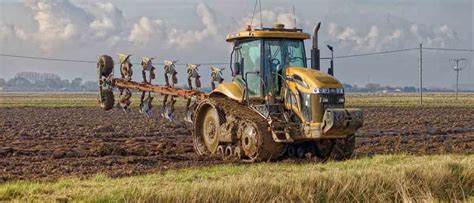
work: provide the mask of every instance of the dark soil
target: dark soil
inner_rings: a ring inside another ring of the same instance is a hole
[[[214,158],[197,156],[193,151],[191,135],[191,125],[183,121],[184,109],[178,109],[176,113],[177,121],[172,123],[160,117],[156,110],[153,119],[148,119],[136,112],[125,114],[117,109],[106,112],[98,108],[0,108],[0,182],[22,179],[50,180],[65,176],[87,177],[94,174],[103,173],[116,177],[163,171],[170,168],[177,168],[210,165],[223,162]],[[474,108],[399,108],[376,107],[365,109],[365,124],[357,135],[357,145],[356,156],[379,154],[408,153],[413,154],[474,153]]]

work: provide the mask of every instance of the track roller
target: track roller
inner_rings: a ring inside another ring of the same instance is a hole
[[[225,156],[225,150],[223,146],[221,145],[219,145],[216,150],[216,155],[221,156],[221,158],[224,158]]]
[[[227,158],[229,158],[233,156],[234,155],[233,151],[234,151],[232,147],[233,146],[228,145],[225,149],[224,156]]]

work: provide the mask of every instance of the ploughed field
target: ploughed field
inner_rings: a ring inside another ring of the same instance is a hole
[[[184,108],[178,107],[175,113],[176,121],[170,122],[158,116],[159,112],[156,108],[152,119],[147,119],[135,110],[127,115],[117,108],[106,112],[97,107],[37,108],[22,107],[0,108],[0,182],[22,179],[54,179],[65,176],[73,176],[86,177],[100,172],[115,177],[162,171],[166,169],[210,165],[223,162],[215,158],[197,156],[193,151],[191,135],[191,125],[183,121]],[[364,109],[365,121],[364,126],[357,135],[355,158],[379,154],[394,154],[403,153],[423,155],[428,154],[442,154],[447,153],[474,154],[474,108],[448,107],[368,107]]]

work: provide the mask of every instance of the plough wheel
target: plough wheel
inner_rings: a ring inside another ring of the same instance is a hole
[[[113,59],[111,56],[105,55],[103,55],[99,57],[97,67],[99,69],[100,75],[104,77],[108,77],[113,71],[114,65]]]
[[[99,57],[97,64],[97,69],[99,76],[99,100],[101,108],[105,110],[109,110],[113,108],[115,100],[114,99],[114,95],[112,89],[109,87],[104,87],[105,82],[113,72],[114,63],[112,57],[107,55],[103,55]]]
[[[113,108],[115,102],[114,97],[113,91],[109,90],[101,90],[100,96],[101,98],[100,104],[101,108],[105,110],[109,110]]]

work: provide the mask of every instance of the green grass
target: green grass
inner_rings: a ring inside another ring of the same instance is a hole
[[[97,93],[14,93],[0,92],[0,107],[98,107],[97,97]],[[377,106],[394,107],[420,107],[420,100],[418,94],[412,94],[399,93],[395,94],[346,94],[346,105],[349,107],[373,107]],[[464,93],[460,95],[457,101],[453,93],[428,93],[424,95],[424,102],[423,106],[428,107],[467,107],[474,108],[474,94]],[[138,106],[140,94],[135,92],[132,101],[132,107]],[[184,106],[186,102],[180,99],[176,104],[178,106]],[[155,105],[161,104],[161,97],[154,100]]]
[[[395,155],[385,155],[342,162],[316,163],[271,163],[249,164],[227,164],[208,167],[171,170],[161,173],[121,178],[112,178],[102,175],[98,175],[89,179],[66,178],[50,182],[20,181],[6,183],[0,186],[0,200],[39,201],[71,200],[76,201],[99,202],[135,201],[142,202],[209,202],[232,202],[241,201],[246,202],[279,201],[283,202],[294,201],[342,202],[355,201],[371,202],[402,201],[445,201],[452,202],[457,200],[474,201],[474,155],[447,155],[425,156]]]

